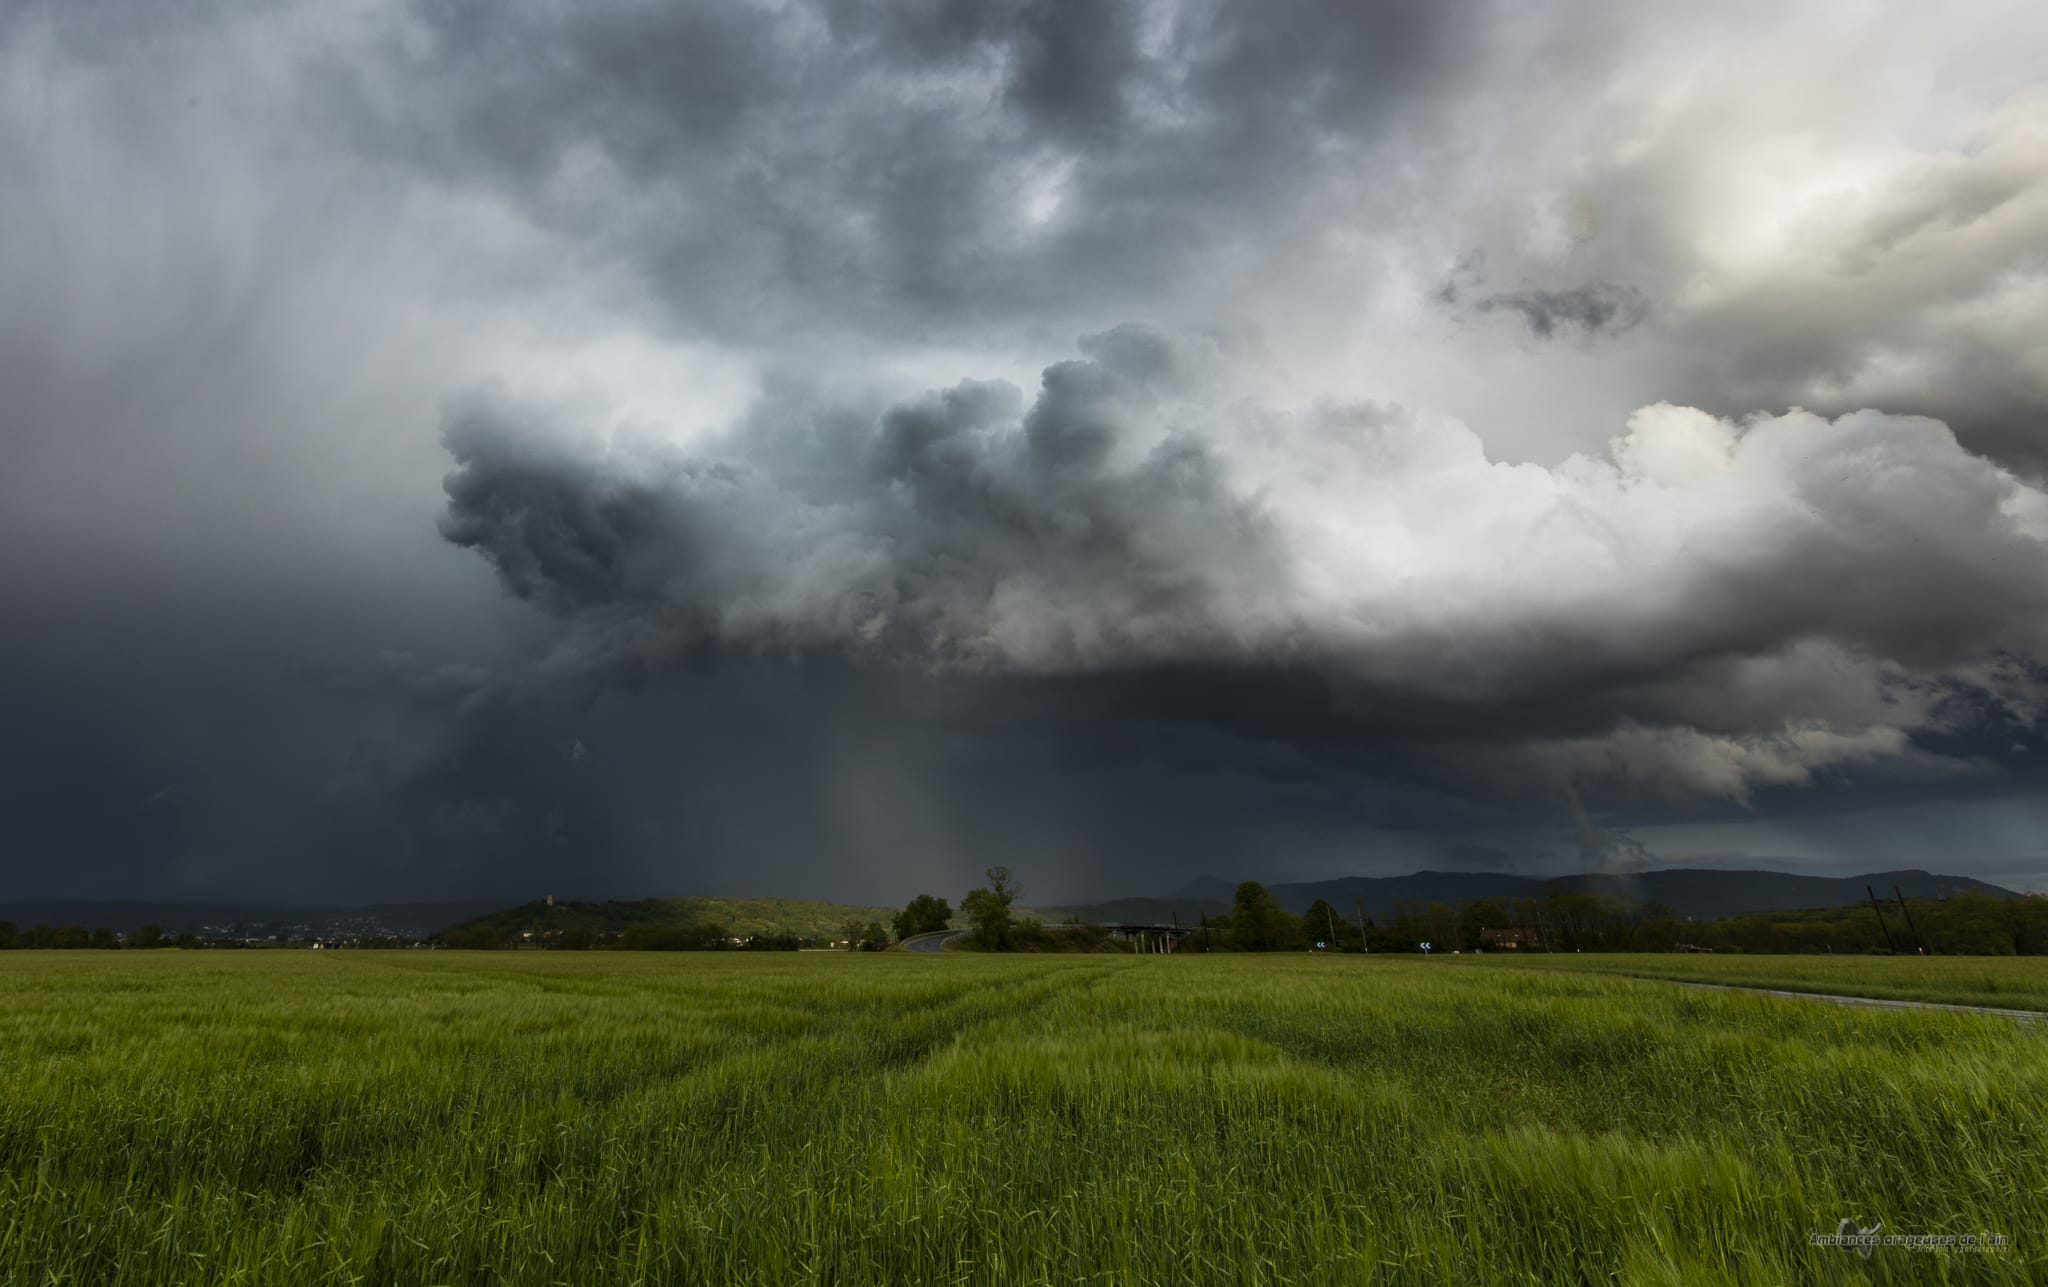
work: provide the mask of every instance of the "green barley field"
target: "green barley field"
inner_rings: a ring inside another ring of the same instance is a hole
[[[1010,957],[885,954],[412,952],[0,953],[0,1281],[23,1284],[1581,1283],[2032,1282],[2048,1281],[2048,1034],[2041,1025],[1955,1013],[1874,1011],[1695,989],[1574,969],[1493,969],[1461,961],[1306,956]],[[1894,1234],[2002,1237],[1989,1249],[1851,1251],[1811,1243],[1846,1217]]]

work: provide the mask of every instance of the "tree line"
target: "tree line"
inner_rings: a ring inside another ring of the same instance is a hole
[[[1452,906],[1439,902],[1399,902],[1385,920],[1366,916],[1355,904],[1349,914],[1320,898],[1299,916],[1286,911],[1259,881],[1238,885],[1229,915],[1206,917],[1179,950],[1249,951],[1324,950],[1420,953],[1426,951],[1858,953],[2013,955],[2048,954],[2048,897],[2005,898],[1972,890],[1943,899],[1921,899],[1717,918],[1692,918],[1660,903],[1637,904],[1605,895],[1559,891],[1538,897],[1472,900]]]
[[[1945,898],[1711,918],[1688,917],[1661,903],[1635,903],[1601,894],[1555,890],[1538,897],[1395,903],[1390,916],[1375,918],[1356,903],[1348,911],[1319,898],[1300,915],[1287,911],[1260,881],[1239,883],[1228,914],[1200,916],[1175,951],[1261,952],[1319,950],[1343,952],[1585,952],[1900,953],[2015,955],[2048,954],[2048,897],[2008,898],[1972,891]],[[1046,926],[1013,913],[1022,888],[1007,867],[993,867],[986,886],[969,892],[961,908],[972,929],[959,946],[982,951],[1129,951],[1098,925]],[[897,938],[948,927],[951,910],[943,900],[921,895],[896,917]],[[880,924],[848,925],[847,947],[876,950],[887,945]]]

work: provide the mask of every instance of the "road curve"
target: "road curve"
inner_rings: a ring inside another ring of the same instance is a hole
[[[945,944],[972,931],[963,929],[951,929],[916,935],[903,940],[899,945],[904,951],[927,953],[937,953],[943,950]]]
[[[2010,1018],[2025,1024],[2048,1019],[2048,1012],[1998,1008],[1970,1005],[1797,991],[1666,978],[1652,975],[1626,975],[1625,977],[1674,983],[1687,987],[1746,993],[1847,1005],[1899,1009],[1920,1009],[1970,1013]]]

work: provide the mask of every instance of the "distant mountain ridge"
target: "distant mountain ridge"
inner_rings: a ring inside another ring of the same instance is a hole
[[[1876,872],[1844,877],[1826,877],[1762,870],[1673,868],[1627,874],[1587,873],[1540,878],[1506,873],[1424,871],[1394,877],[1348,877],[1319,882],[1274,884],[1268,887],[1284,908],[1299,915],[1320,897],[1347,913],[1361,899],[1368,917],[1390,916],[1401,902],[1439,902],[1450,905],[1482,899],[1537,898],[1551,891],[1601,894],[1636,903],[1660,902],[1687,916],[1707,918],[1840,906],[1865,900],[1868,885],[1882,898],[1891,898],[1895,884],[1909,898],[1944,898],[1968,892],[2015,899],[2022,894],[1969,877],[1937,874],[1917,869]],[[1188,882],[1170,899],[1121,901],[1113,906],[1139,901],[1213,909],[1230,905],[1236,883],[1208,876]]]

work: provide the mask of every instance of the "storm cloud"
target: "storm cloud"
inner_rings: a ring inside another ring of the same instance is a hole
[[[1827,420],[1801,411],[1734,423],[1665,403],[1640,409],[1599,456],[1573,456],[1553,468],[1499,463],[1464,426],[1378,405],[1272,405],[1253,391],[1257,374],[1215,344],[1127,327],[1082,340],[1083,357],[1049,366],[1034,400],[1003,383],[968,382],[889,408],[855,443],[813,446],[859,463],[831,475],[772,436],[733,435],[717,458],[567,434],[501,402],[477,399],[451,414],[444,536],[487,557],[509,591],[572,622],[570,665],[654,670],[682,658],[830,655],[872,665],[969,676],[1112,677],[1138,685],[1154,670],[1314,679],[1347,739],[1396,738],[1442,756],[1445,741],[1484,742],[1485,779],[1550,767],[1554,786],[1612,782],[1743,796],[1753,784],[1798,782],[1829,766],[1908,754],[1913,733],[1942,727],[1960,692],[1996,695],[2030,709],[2032,672],[2012,659],[2039,655],[2048,623],[2048,495],[1962,447],[1940,422],[1868,412]],[[1196,690],[1157,699],[1161,718],[1224,719]],[[1478,785],[1455,756],[1431,771],[1447,787]]]
[[[0,588],[26,627],[0,639],[0,893],[432,895],[779,891],[893,899],[1008,859],[1047,893],[1125,893],[1203,874],[1321,875],[1444,865],[1484,851],[1533,872],[1647,845],[1656,860],[1947,866],[2006,878],[2037,854],[2048,446],[2048,25],[2028,3],[1632,5],[1207,0],[494,5],[458,0],[206,7],[26,0],[0,15]]]

